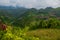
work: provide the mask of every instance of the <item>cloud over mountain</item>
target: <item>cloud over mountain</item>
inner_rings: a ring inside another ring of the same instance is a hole
[[[7,5],[8,6],[9,5],[16,6],[16,5],[25,7],[29,8],[33,8],[31,7],[36,8],[43,8],[51,6],[52,7],[60,7],[60,0],[0,0],[0,5]]]

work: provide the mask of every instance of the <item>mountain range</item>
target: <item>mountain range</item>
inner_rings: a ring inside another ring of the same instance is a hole
[[[4,22],[11,23],[15,23],[19,24],[19,22],[23,22],[22,23],[28,21],[37,20],[38,18],[38,20],[42,18],[47,19],[51,17],[60,19],[60,7],[56,8],[48,7],[44,9],[42,7],[41,9],[31,8],[30,9],[28,8],[20,7],[16,6],[18,7],[8,6],[0,6],[0,20],[1,18]],[[25,21],[23,21],[23,20],[24,20]]]

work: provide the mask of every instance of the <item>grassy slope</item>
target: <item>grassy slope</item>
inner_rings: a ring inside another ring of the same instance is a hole
[[[28,36],[32,36],[40,38],[40,40],[60,40],[60,29],[38,29],[40,30],[36,30],[28,32],[27,33]]]

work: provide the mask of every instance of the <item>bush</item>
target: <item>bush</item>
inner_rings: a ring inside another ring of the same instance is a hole
[[[18,27],[12,27],[8,26],[7,30],[3,31],[0,31],[0,40],[40,40],[38,38],[26,36],[26,31],[27,33],[28,28],[21,29]]]

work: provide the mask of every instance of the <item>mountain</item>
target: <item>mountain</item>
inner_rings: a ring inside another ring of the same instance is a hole
[[[52,17],[53,18],[60,18],[60,8],[56,8],[48,7],[44,9],[42,8],[43,9],[38,9],[32,8],[30,9],[22,7],[16,6],[17,7],[9,6],[0,6],[0,19],[3,20],[4,23],[15,25],[19,26],[23,26],[29,24],[34,21],[38,21],[42,19],[46,20],[47,19]]]
[[[4,23],[6,23],[4,22],[10,23],[16,19],[17,20],[16,18],[20,17],[21,15],[25,13],[28,9],[23,7],[19,7],[7,6],[0,6],[0,19],[2,19]],[[8,20],[9,20],[9,21],[8,22]]]
[[[0,6],[0,9],[15,9],[15,7],[11,6]]]
[[[6,15],[7,13],[13,15],[13,16],[17,16],[22,14],[28,9],[23,7],[19,7],[7,6],[0,6],[0,12],[1,10],[0,14],[1,12],[5,12]]]

